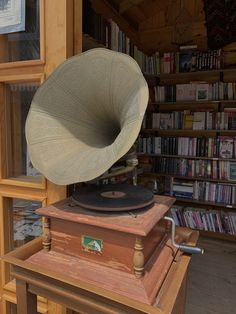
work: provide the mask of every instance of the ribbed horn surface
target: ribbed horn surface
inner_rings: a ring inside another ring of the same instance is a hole
[[[91,50],[75,56],[67,60],[57,68],[38,90],[33,99],[26,123],[26,137],[30,156],[33,166],[37,169],[51,181],[59,185],[63,185],[92,180],[105,172],[109,168],[130,149],[138,135],[148,100],[148,87],[139,67],[130,56],[101,48]]]

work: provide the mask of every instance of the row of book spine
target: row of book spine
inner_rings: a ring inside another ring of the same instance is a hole
[[[169,181],[171,185],[168,187],[166,192],[175,197],[180,198],[185,198],[200,201],[211,202],[228,205],[236,205],[236,185],[230,185],[205,181],[182,181],[173,178]]]
[[[170,129],[203,130],[236,130],[236,108],[225,108],[223,112],[205,111],[193,111],[189,110],[179,111],[166,112],[164,113],[154,112],[145,115],[142,125],[143,129],[148,128],[152,128],[164,130]]]
[[[174,73],[202,71],[220,69],[222,65],[223,61],[223,52],[221,49],[217,50],[199,51],[194,47],[185,46],[181,46],[180,51],[176,52],[166,52],[159,58],[160,62],[160,67],[161,73],[170,74]]]
[[[169,85],[161,86],[163,85],[154,86],[154,98],[156,102],[176,102],[180,101],[209,100],[236,100],[236,82],[224,82],[218,81],[220,82],[208,83],[200,83],[194,82],[187,84],[183,84]],[[205,95],[204,99],[198,98],[198,91],[205,91]]]
[[[182,176],[192,178],[196,177],[209,179],[220,180],[227,180],[236,181],[236,162],[231,161],[215,160],[202,160],[178,158],[173,158],[160,157],[153,159],[153,167],[152,171],[160,174],[164,174],[176,176]]]
[[[150,154],[163,155],[161,154],[172,155],[196,157],[223,158],[229,159],[236,158],[236,137],[223,136],[213,137],[158,137],[152,136],[146,137],[139,135],[137,143],[137,147],[138,153]]]
[[[177,226],[180,226],[206,231],[216,232],[233,235],[236,235],[236,212],[225,212],[223,209],[219,210],[208,210],[203,208],[199,208],[184,206],[176,205],[171,208],[170,213],[175,222]]]
[[[216,70],[221,69],[223,62],[223,52],[221,49],[217,50],[210,50],[205,52],[196,50],[192,51],[187,50],[186,47],[183,46],[181,50],[177,52],[165,52],[162,56],[157,52],[151,56],[146,59],[146,69],[148,74],[153,74],[157,75],[162,74],[169,74],[187,72],[203,71],[212,70]]]

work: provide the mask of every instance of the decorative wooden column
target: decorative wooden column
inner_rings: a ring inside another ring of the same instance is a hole
[[[136,278],[140,278],[143,276],[144,266],[144,255],[143,251],[144,247],[142,242],[142,238],[140,237],[136,237],[135,245],[134,249],[135,249],[133,261],[134,265],[134,271]]]
[[[43,246],[46,251],[49,251],[51,246],[51,242],[50,225],[50,219],[46,217],[43,217]]]

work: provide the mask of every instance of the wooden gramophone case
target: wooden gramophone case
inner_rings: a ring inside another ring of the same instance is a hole
[[[98,286],[147,304],[152,304],[162,284],[175,257],[176,249],[171,246],[168,223],[163,218],[175,200],[168,197],[156,196],[155,204],[148,209],[121,213],[97,213],[86,210],[75,205],[68,199],[59,202],[46,208],[37,210],[37,213],[44,216],[44,249],[30,257],[28,261],[57,272],[67,274],[72,278],[95,284]]]

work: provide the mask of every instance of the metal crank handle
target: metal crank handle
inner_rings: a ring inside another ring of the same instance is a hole
[[[192,254],[202,254],[204,253],[204,249],[194,246],[187,245],[183,244],[179,244],[179,248],[182,252]]]
[[[204,253],[204,249],[194,246],[186,245],[182,243],[181,244],[177,244],[175,241],[175,223],[173,219],[173,218],[165,216],[164,219],[170,221],[172,225],[171,238],[173,246],[177,248],[183,252],[186,253],[193,254],[197,254],[201,253],[202,254]]]

